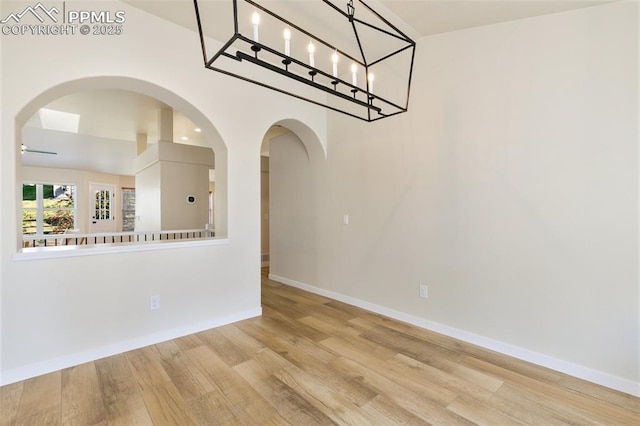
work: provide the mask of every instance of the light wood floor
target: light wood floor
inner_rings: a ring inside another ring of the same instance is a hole
[[[337,424],[363,425],[414,424],[481,424],[496,425],[519,424],[535,425],[580,424],[640,425],[640,399],[503,356],[325,298],[269,281],[263,273],[263,316],[67,369],[0,388],[0,425],[7,425],[172,425],[250,425],[265,424],[294,425]]]

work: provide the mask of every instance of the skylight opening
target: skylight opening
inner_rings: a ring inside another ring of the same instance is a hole
[[[43,108],[39,110],[40,121],[43,129],[54,130],[74,133],[78,134],[80,115],[76,114],[59,111]]]

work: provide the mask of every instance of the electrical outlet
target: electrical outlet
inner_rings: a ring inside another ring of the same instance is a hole
[[[420,285],[419,292],[420,297],[425,299],[428,298],[428,289],[427,285]]]
[[[160,295],[150,296],[150,310],[156,310],[160,309]]]

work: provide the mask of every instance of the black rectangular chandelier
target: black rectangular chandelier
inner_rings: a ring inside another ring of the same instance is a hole
[[[259,4],[251,0],[201,1],[194,0],[194,4],[205,68],[244,80],[347,115],[369,122],[407,112],[415,52],[415,42],[361,0],[339,0],[345,3],[340,7],[335,0],[298,1],[264,0]],[[212,57],[207,54],[207,47],[216,52]]]

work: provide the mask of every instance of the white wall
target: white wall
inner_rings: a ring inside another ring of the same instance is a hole
[[[120,351],[260,313],[260,190],[259,153],[263,135],[273,123],[290,118],[306,123],[322,141],[326,141],[326,117],[324,110],[204,69],[198,38],[195,33],[146,14],[119,2],[101,1],[66,5],[80,9],[126,10],[125,32],[120,36],[0,36],[0,112],[0,238],[0,383],[5,383]],[[224,239],[204,246],[170,248],[158,250],[36,260],[20,254],[19,192],[23,174],[19,160],[20,125],[41,106],[72,90],[98,89],[111,87],[137,91],[154,97],[183,112],[199,127],[216,152],[216,220],[223,225]],[[24,9],[30,2],[3,2],[0,6],[3,16]],[[150,295],[161,295],[162,309],[149,312]],[[246,117],[251,117],[251,126],[246,126]]]
[[[157,162],[137,172],[135,178],[136,188],[145,188],[136,192],[136,204],[135,206],[136,212],[135,231],[154,231],[162,229],[161,216],[161,194],[162,170],[161,163]]]
[[[208,190],[209,186],[207,166],[165,161],[161,163],[162,169],[162,181],[161,185],[162,197],[162,229],[203,229],[208,222]],[[193,196],[196,200],[192,203],[186,202],[188,196]]]
[[[269,212],[270,207],[269,186],[270,182],[269,175],[269,156],[261,156],[261,255],[268,255],[270,243],[269,236],[269,229],[270,225]],[[269,263],[263,261],[261,265],[265,266]]]
[[[638,4],[625,2],[422,38],[418,46],[409,113],[371,124],[359,124],[339,116],[330,115],[328,161],[307,160],[293,144],[279,158],[272,147],[271,176],[287,176],[288,187],[271,187],[273,212],[271,240],[273,276],[330,294],[629,392],[640,394],[638,240]],[[300,208],[300,198],[317,209],[304,225],[286,216]],[[419,299],[419,284],[428,284],[429,299]],[[350,225],[341,225],[344,213],[350,214]]]
[[[136,205],[136,231],[203,229],[209,221],[208,214],[209,172],[214,166],[214,154],[211,148],[193,146],[164,141],[159,141],[136,158],[135,163],[137,186],[137,192],[141,197],[141,202]],[[187,202],[187,197],[194,197],[194,202]]]
[[[303,142],[293,133],[288,133],[271,139],[270,144],[269,171],[270,235],[274,236],[270,241],[270,271],[284,277],[300,280],[307,275],[316,275],[317,259],[316,219],[318,210],[313,168]]]

